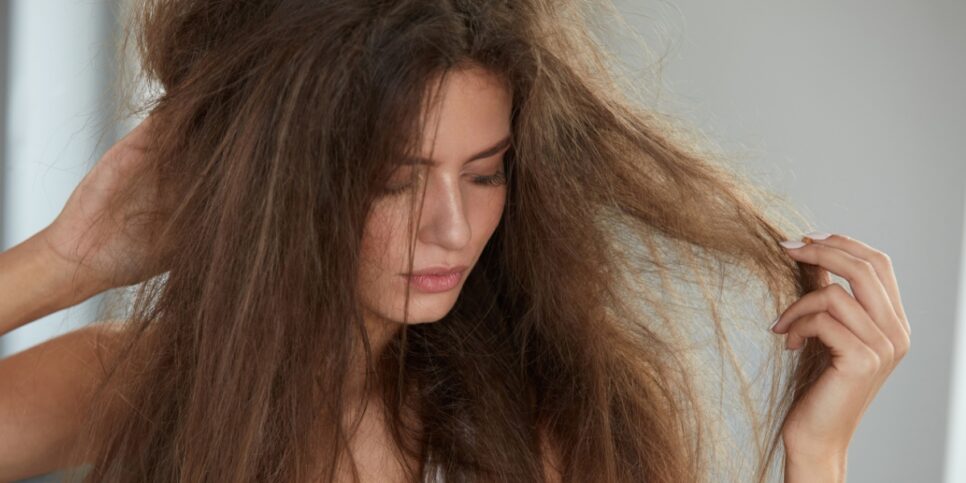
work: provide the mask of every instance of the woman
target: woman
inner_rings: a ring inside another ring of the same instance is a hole
[[[0,286],[25,295],[0,311],[5,331],[106,289],[139,283],[131,314],[48,342],[2,361],[5,385],[70,370],[77,376],[23,396],[72,402],[70,414],[56,419],[38,406],[7,398],[5,416],[12,427],[32,417],[46,422],[0,453],[11,478],[84,463],[87,481],[712,481],[726,481],[752,466],[748,477],[767,482],[777,460],[783,481],[844,481],[848,442],[870,400],[909,347],[909,328],[887,256],[843,234],[782,241],[796,227],[764,212],[765,193],[701,153],[667,121],[625,98],[588,23],[597,4],[544,0],[252,1],[148,0],[134,22],[144,72],[161,87],[146,121],[110,150],[79,186],[54,224],[0,256]],[[758,281],[779,317],[774,325],[756,321],[756,333],[771,334],[767,366],[774,366],[763,413],[731,347],[718,290]],[[720,457],[723,416],[711,412],[702,378],[728,365],[701,365],[686,338],[708,329],[732,365],[752,433],[737,459]],[[82,357],[87,366],[53,358],[54,347]],[[699,293],[684,293],[675,280],[698,281]],[[849,280],[853,293],[829,281],[830,272]],[[709,321],[684,314],[688,306],[711,313]]]

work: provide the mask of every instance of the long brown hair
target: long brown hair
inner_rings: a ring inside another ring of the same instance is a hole
[[[499,75],[512,93],[512,146],[504,159],[509,186],[503,219],[467,279],[454,308],[438,322],[404,327],[372,367],[386,408],[395,445],[422,464],[408,469],[414,482],[437,469],[450,481],[542,481],[545,433],[565,481],[640,482],[722,481],[748,470],[765,482],[781,450],[780,427],[788,408],[828,362],[827,349],[816,341],[790,356],[766,328],[782,307],[822,282],[818,273],[789,259],[776,242],[803,229],[772,208],[783,201],[726,167],[725,160],[674,119],[631,99],[644,89],[620,77],[614,58],[595,34],[590,21],[615,11],[608,1],[546,0],[146,0],[136,8],[130,24],[145,79],[159,89],[141,106],[156,120],[147,164],[165,200],[147,214],[161,222],[155,256],[168,271],[139,285],[120,335],[123,347],[110,362],[91,421],[87,481],[332,481],[348,447],[346,369],[359,345],[371,358],[355,288],[362,228],[377,190],[402,154],[414,150],[434,89],[452,69],[476,65]],[[413,393],[421,427],[417,432],[401,415],[409,402]],[[757,301],[768,309],[727,318],[728,310]],[[744,411],[731,415],[721,408],[733,399]]]

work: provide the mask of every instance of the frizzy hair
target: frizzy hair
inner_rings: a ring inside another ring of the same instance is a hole
[[[764,482],[781,451],[780,429],[788,409],[829,362],[827,347],[811,339],[798,354],[783,354],[781,339],[766,336],[768,321],[791,300],[822,285],[821,273],[789,259],[776,242],[801,229],[767,208],[782,201],[731,170],[670,117],[632,101],[634,82],[622,83],[611,54],[594,34],[591,19],[614,11],[608,0],[143,0],[133,11],[125,40],[134,39],[143,78],[159,89],[140,106],[155,122],[143,172],[158,182],[159,202],[136,219],[159,222],[150,258],[165,273],[137,285],[130,315],[111,332],[118,349],[104,360],[105,376],[85,432],[86,482],[167,481],[335,481],[357,419],[346,425],[346,368],[359,346],[372,358],[355,290],[363,226],[379,188],[401,155],[415,150],[427,111],[438,105],[435,89],[453,70],[479,66],[497,75],[512,94],[512,145],[504,159],[508,182],[505,212],[450,312],[441,321],[404,327],[372,365],[378,369],[366,384],[381,390],[395,447],[421,464],[406,468],[413,482],[437,470],[449,481],[542,481],[549,447],[565,482],[725,481],[726,463],[751,465],[755,480]],[[751,322],[749,331],[762,334],[769,380],[751,383],[732,339],[743,318],[725,320],[727,306],[744,304],[751,290],[720,297],[720,291],[754,281],[771,304],[771,312]],[[701,384],[731,368],[751,439],[739,447],[740,463],[722,457],[725,416],[712,411],[715,394]],[[702,364],[688,336],[708,332],[721,360]],[[120,191],[112,206],[122,206],[134,190]],[[682,290],[674,281],[692,282],[693,292]],[[417,413],[421,430],[403,415]],[[704,319],[685,309],[706,309]],[[760,386],[768,400],[755,402]]]

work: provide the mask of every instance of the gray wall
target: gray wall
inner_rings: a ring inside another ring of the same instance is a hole
[[[11,21],[9,15],[9,2],[0,1],[0,153],[5,152],[6,140],[6,113],[8,68],[9,36]],[[5,238],[5,230],[2,212],[2,201],[5,197],[6,173],[4,157],[0,154],[0,240]],[[0,356],[4,355],[4,341],[0,337]],[[4,250],[7,246],[0,246]]]
[[[960,266],[963,255],[964,189],[966,160],[961,143],[966,134],[966,1],[900,2],[896,1],[800,2],[681,0],[673,4],[618,0],[619,9],[650,44],[653,56],[626,49],[627,60],[640,67],[666,52],[660,105],[705,129],[721,146],[749,155],[747,168],[793,200],[822,230],[848,234],[890,254],[914,334],[911,352],[893,373],[867,411],[849,449],[848,482],[966,482],[966,474],[945,451],[947,433]],[[956,409],[962,414],[966,401],[958,400]]]
[[[114,140],[114,128],[109,122],[114,47],[111,42],[110,2],[83,0],[17,0],[5,2],[8,46],[4,115],[6,119],[2,157],[4,174],[0,214],[3,227],[0,249],[6,249],[26,239],[53,221],[78,183]],[[19,351],[87,323],[94,317],[99,296],[72,308],[47,316],[13,331],[2,338],[4,354]]]

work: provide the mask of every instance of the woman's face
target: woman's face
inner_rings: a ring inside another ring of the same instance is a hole
[[[491,74],[479,68],[452,71],[443,87],[441,105],[428,120],[423,136],[421,157],[434,163],[425,167],[416,187],[416,197],[425,183],[425,197],[415,236],[413,272],[432,267],[466,267],[460,274],[450,277],[417,277],[411,284],[408,323],[438,321],[452,308],[467,277],[501,219],[507,191],[503,159],[509,145],[511,108],[511,95]],[[388,193],[376,201],[367,220],[363,241],[360,280],[360,295],[368,318],[402,322],[407,278],[407,237],[411,200],[409,190],[411,170],[418,166],[404,165],[393,174],[385,189],[404,188],[400,193]]]

